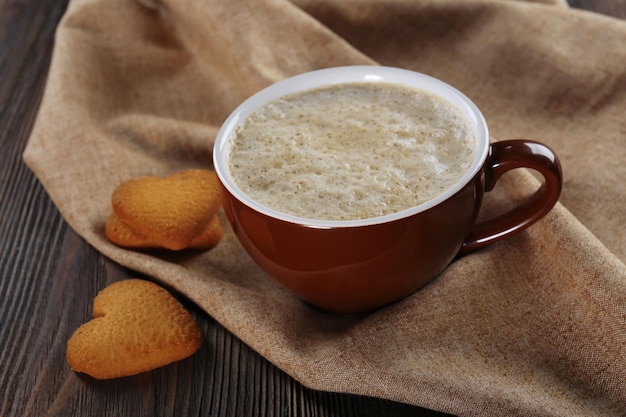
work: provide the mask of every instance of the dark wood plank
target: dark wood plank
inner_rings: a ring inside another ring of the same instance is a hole
[[[273,366],[196,307],[181,299],[199,322],[206,340],[199,352],[187,360],[138,376],[108,381],[96,381],[72,373],[65,360],[65,344],[72,333],[91,313],[91,302],[98,291],[110,283],[135,274],[105,259],[72,231],[63,220],[39,183],[21,161],[21,156],[33,123],[44,86],[56,26],[66,8],[67,0],[0,0],[0,224],[0,416],[153,416],[157,415],[268,416],[330,416],[347,415],[370,416],[442,416],[442,414],[402,404],[370,398],[319,392],[307,389]],[[626,2],[622,0],[572,0],[572,6],[626,18]]]
[[[614,17],[624,19],[626,19],[626,0],[568,0],[568,2],[571,7],[581,9]]]

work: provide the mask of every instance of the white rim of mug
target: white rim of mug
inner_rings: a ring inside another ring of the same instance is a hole
[[[248,98],[235,109],[224,122],[216,137],[213,154],[214,169],[225,188],[237,199],[253,209],[270,217],[303,226],[318,228],[356,227],[386,223],[406,218],[434,207],[446,200],[458,192],[472,180],[482,167],[487,156],[489,148],[489,136],[487,124],[479,108],[465,95],[454,87],[440,80],[425,74],[398,68],[379,66],[345,66],[317,70],[290,77],[269,86]],[[248,116],[260,107],[270,101],[290,93],[344,82],[384,82],[394,84],[402,84],[422,89],[439,95],[457,107],[466,115],[474,129],[476,144],[474,158],[470,167],[461,178],[436,197],[423,203],[404,210],[381,216],[354,220],[323,220],[300,217],[283,213],[255,201],[239,188],[230,174],[228,158],[235,130]]]

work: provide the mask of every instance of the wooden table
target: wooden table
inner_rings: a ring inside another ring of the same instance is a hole
[[[21,161],[21,156],[32,127],[45,83],[56,27],[67,6],[67,0],[0,0],[0,151],[0,416],[159,416],[163,415],[262,416],[443,416],[443,414],[406,405],[372,398],[317,392],[305,388],[262,358],[203,312],[191,305],[187,305],[204,332],[206,341],[200,351],[190,359],[142,375],[108,381],[97,381],[72,373],[65,359],[66,342],[74,330],[91,315],[91,304],[96,293],[110,283],[134,274],[107,260],[87,244],[69,228],[37,180]],[[626,0],[571,0],[572,6],[626,19]]]

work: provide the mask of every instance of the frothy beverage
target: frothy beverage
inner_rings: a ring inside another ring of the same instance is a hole
[[[237,129],[233,138],[229,162],[231,174],[239,187],[254,200],[277,211],[299,217],[322,220],[354,220],[376,217],[401,211],[423,203],[437,196],[457,182],[469,168],[473,160],[476,140],[472,126],[461,110],[434,94],[407,86],[385,83],[356,82],[332,85],[291,94],[267,103],[249,116]]]

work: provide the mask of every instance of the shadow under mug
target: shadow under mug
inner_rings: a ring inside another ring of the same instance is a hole
[[[214,167],[224,188],[224,209],[234,232],[245,249],[259,266],[291,292],[312,305],[327,311],[341,313],[364,313],[406,297],[431,281],[458,256],[475,250],[525,229],[543,217],[557,203],[562,185],[562,174],[557,156],[545,145],[531,140],[509,140],[490,144],[487,124],[481,112],[471,100],[450,85],[426,75],[402,69],[376,66],[350,66],[319,70],[292,77],[272,85],[254,95],[241,104],[227,119],[218,133],[214,147]],[[235,130],[251,113],[271,100],[290,93],[342,82],[370,82],[403,84],[429,91],[458,107],[471,121],[477,140],[473,164],[458,182],[435,198],[417,206],[392,214],[363,220],[329,221],[305,219],[278,212],[251,199],[236,185],[229,167],[229,151]],[[502,174],[514,168],[530,168],[540,173],[544,179],[542,185],[519,206],[495,218],[475,224],[484,193],[491,190]]]

